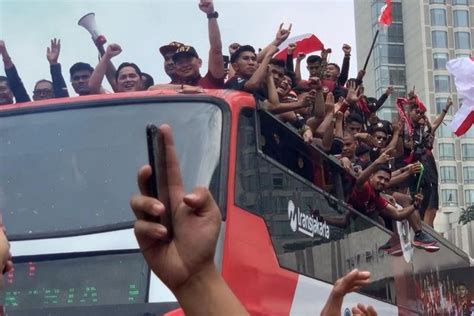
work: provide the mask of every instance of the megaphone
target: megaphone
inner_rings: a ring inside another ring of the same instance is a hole
[[[93,40],[96,45],[104,45],[107,41],[105,37],[99,33],[95,19],[95,13],[89,13],[80,18],[77,25],[84,27],[91,35]]]

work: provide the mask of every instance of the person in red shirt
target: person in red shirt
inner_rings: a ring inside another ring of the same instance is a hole
[[[202,61],[199,56],[194,47],[186,45],[179,46],[172,57],[175,68],[175,75],[170,84],[159,84],[149,88],[150,90],[163,89],[185,89],[189,87],[198,87],[208,89],[220,89],[224,87],[224,79],[226,75],[224,64],[224,60],[222,52],[222,44],[220,32],[217,20],[219,14],[214,9],[214,5],[212,0],[201,0],[199,4],[200,10],[206,13],[208,21],[208,29],[210,46],[208,64],[208,71],[204,77],[201,76],[200,69],[202,65]]]
[[[368,216],[377,221],[379,220],[379,213],[383,216],[393,220],[400,220],[407,219],[415,232],[415,236],[413,242],[414,246],[433,251],[440,250],[435,246],[436,240],[429,235],[422,231],[421,220],[418,211],[422,198],[421,194],[416,196],[413,204],[401,209],[394,206],[380,196],[380,193],[386,189],[391,179],[391,170],[387,164],[391,158],[389,152],[393,150],[389,149],[381,154],[372,164],[363,171],[357,179],[353,191],[347,202],[352,205],[356,210]]]

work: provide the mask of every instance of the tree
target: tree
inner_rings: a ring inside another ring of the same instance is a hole
[[[466,208],[467,209],[462,208],[461,211],[458,222],[458,224],[466,225],[467,223],[474,220],[474,205],[471,205]]]

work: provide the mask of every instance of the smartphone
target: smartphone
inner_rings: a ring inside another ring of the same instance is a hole
[[[158,136],[159,131],[156,125],[150,124],[146,128],[146,132],[148,152],[148,156],[149,164],[152,170],[152,174],[149,180],[148,187],[149,192],[152,197],[158,198],[158,186],[159,181],[158,176],[159,165],[158,164],[158,146],[159,148],[158,140],[159,134]]]
[[[229,65],[230,59],[230,57],[226,55],[223,56],[224,64],[224,68],[227,69]]]
[[[163,138],[157,126],[150,124],[146,126],[146,132],[149,164],[152,170],[152,173],[149,179],[148,188],[150,195],[158,199],[165,204],[166,214],[160,218],[157,221],[167,228],[168,232],[168,239],[171,240],[173,235],[171,220],[171,214],[170,205],[167,205],[166,201],[160,199],[160,194],[159,190],[161,181],[163,188],[167,189],[167,179],[165,174],[161,180],[159,172],[161,163],[162,165],[161,157],[165,157],[166,153]],[[161,192],[161,195],[166,195],[166,192]]]

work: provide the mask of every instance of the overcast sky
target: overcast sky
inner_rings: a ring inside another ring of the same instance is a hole
[[[80,17],[89,12],[95,12],[98,26],[101,33],[105,35],[109,43],[119,43],[124,51],[113,60],[116,65],[125,61],[136,62],[143,71],[151,74],[157,83],[169,81],[164,73],[162,64],[163,60],[158,51],[159,47],[174,40],[190,44],[196,48],[204,62],[202,73],[207,69],[208,42],[206,15],[198,9],[198,0],[0,0],[0,39],[4,40],[28,92],[32,94],[34,83],[41,78],[50,79],[49,65],[46,59],[46,49],[51,39],[56,37],[61,39],[62,48],[59,60],[63,67],[63,74],[67,82],[69,81],[68,68],[77,61],[87,62],[95,66],[97,62],[97,54],[88,32],[76,24]],[[228,54],[227,47],[234,42],[262,47],[272,41],[280,23],[293,23],[292,36],[307,33],[312,33],[319,37],[326,47],[334,48],[329,60],[341,63],[343,54],[341,49],[343,42],[353,46],[350,72],[353,76],[356,72],[356,55],[353,5],[352,0],[309,0],[303,1],[283,0],[214,0],[215,8],[219,13],[219,22],[224,48],[224,54]],[[5,74],[2,68],[0,74]]]

